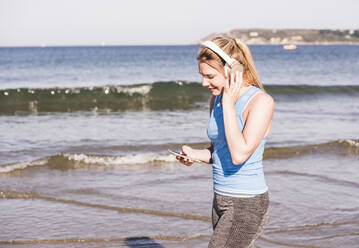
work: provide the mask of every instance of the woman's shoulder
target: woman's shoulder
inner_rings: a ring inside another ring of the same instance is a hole
[[[273,108],[274,106],[274,100],[271,95],[268,94],[268,93],[261,89],[260,88],[254,96],[253,95],[252,104],[251,104],[254,108],[254,106],[262,108],[262,107],[267,108]]]
[[[268,94],[268,93],[261,89],[260,88],[257,94],[258,95],[257,98],[261,100],[259,101],[263,101],[267,103],[274,103],[274,100],[271,95]]]

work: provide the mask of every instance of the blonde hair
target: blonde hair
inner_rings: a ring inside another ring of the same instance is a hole
[[[211,40],[217,45],[232,58],[237,60],[242,64],[244,68],[243,75],[243,80],[249,83],[250,85],[255,86],[263,90],[264,90],[262,83],[260,81],[257,71],[256,71],[251,53],[247,45],[238,39],[229,39],[222,37],[216,37]],[[226,62],[208,47],[202,46],[199,51],[197,57],[198,62],[203,62],[208,64],[212,67],[223,73],[224,73],[224,66]]]

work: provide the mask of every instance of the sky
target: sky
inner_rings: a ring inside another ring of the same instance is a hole
[[[50,46],[75,45],[167,45],[190,44],[214,32],[228,32],[234,29],[266,28],[271,29],[293,28],[318,29],[359,29],[359,0],[249,0],[245,1],[237,0],[126,0],[0,0],[0,46],[35,46],[46,45]]]

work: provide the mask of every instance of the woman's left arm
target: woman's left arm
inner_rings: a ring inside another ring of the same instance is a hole
[[[235,87],[232,82],[231,86],[225,89],[223,95],[223,100],[222,104],[223,108],[223,113],[225,132],[226,139],[231,156],[233,164],[239,165],[245,162],[258,146],[270,125],[272,120],[274,109],[274,102],[271,96],[263,92],[258,93],[252,101],[253,101],[248,112],[247,118],[245,122],[245,127],[243,133],[239,127],[234,106],[237,99],[238,99],[240,87]]]

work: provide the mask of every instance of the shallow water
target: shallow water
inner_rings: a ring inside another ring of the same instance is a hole
[[[166,149],[179,150],[182,144],[189,144],[195,147],[206,147],[209,141],[206,135],[209,93],[200,86],[194,58],[198,46],[172,47],[48,48],[0,48],[0,212],[0,247],[207,247],[212,231],[210,220],[212,196],[211,166],[203,164],[186,167],[177,163]],[[257,68],[269,94],[275,99],[276,105],[272,132],[266,145],[263,164],[270,195],[270,218],[265,231],[256,243],[256,247],[359,247],[359,176],[359,139],[358,135],[359,107],[359,46],[305,46],[291,52],[285,51],[279,46],[253,46],[252,48]],[[339,64],[343,65],[342,70],[331,70]]]
[[[113,247],[127,245],[125,239],[137,237],[148,237],[135,239],[140,243],[153,242],[166,247],[206,247],[211,234],[210,214],[212,193],[211,188],[211,166],[202,164],[186,167],[171,162],[163,164],[122,166],[85,166],[77,168],[54,168],[39,166],[11,172],[1,176],[0,184],[1,194],[0,208],[3,213],[2,220],[1,244],[5,247],[12,245],[4,241],[16,240],[25,244],[43,244],[47,247],[62,247],[97,246]],[[359,241],[358,227],[359,199],[357,168],[358,150],[353,154],[318,154],[294,155],[290,158],[265,160],[264,165],[267,182],[270,189],[270,219],[265,232],[257,243],[257,247],[355,247]]]

